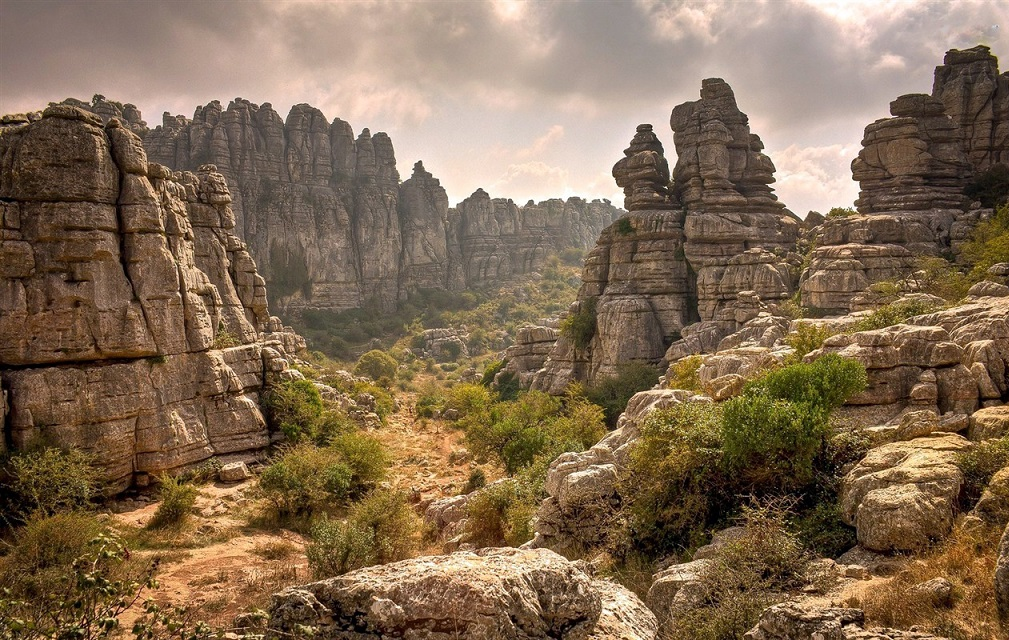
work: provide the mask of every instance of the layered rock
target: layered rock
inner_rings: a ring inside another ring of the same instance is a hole
[[[770,606],[762,612],[757,625],[743,636],[744,640],[945,640],[939,637],[919,631],[907,631],[885,628],[864,629],[865,614],[861,609],[826,607],[790,602]]]
[[[217,455],[248,455],[267,446],[270,437],[257,401],[267,377],[284,371],[283,348],[276,340],[266,349],[256,340],[268,325],[282,329],[268,314],[264,282],[244,244],[235,236],[230,194],[224,179],[212,165],[201,166],[199,173],[175,173],[148,161],[140,139],[114,118],[103,127],[99,117],[68,104],[49,107],[35,123],[0,129],[0,265],[0,375],[10,408],[4,422],[5,439],[18,449],[37,439],[90,452],[115,489],[126,486],[134,474],[175,470]]]
[[[374,639],[400,637],[498,639],[542,638],[583,639],[626,638],[630,640],[653,640],[658,629],[654,617],[632,593],[615,584],[594,580],[573,563],[550,551],[503,548],[420,558],[373,567],[299,587],[289,588],[275,595],[270,608],[270,630],[287,634],[308,626],[314,628],[319,637]]]
[[[367,306],[390,310],[411,291],[428,288],[460,290],[496,284],[501,279],[532,272],[541,267],[547,254],[570,246],[589,248],[600,231],[620,213],[606,201],[551,200],[521,207],[478,191],[455,209],[449,209],[446,191],[418,161],[411,178],[400,184],[392,142],[384,132],[372,135],[367,128],[355,138],[351,125],[337,118],[330,123],[319,110],[304,104],[294,105],[285,122],[269,103],[259,105],[237,98],[225,110],[217,100],[197,109],[192,119],[164,114],[163,123],[144,138],[152,159],[178,169],[193,169],[209,161],[217,164],[233,192],[239,236],[245,238],[268,283],[273,304],[293,316],[305,309],[339,310]]]
[[[858,157],[852,163],[852,177],[860,183],[860,194],[856,204],[860,216],[829,218],[814,236],[810,264],[800,283],[803,304],[830,313],[844,313],[853,310],[861,295],[875,281],[900,279],[913,271],[917,256],[953,254],[984,212],[972,209],[964,190],[971,178],[998,163],[1009,163],[1009,73],[998,74],[997,60],[984,45],[963,51],[950,50],[935,73],[932,95],[912,94],[900,96],[889,105],[891,116],[867,125]]]
[[[800,259],[793,251],[799,232],[799,220],[778,202],[771,189],[774,166],[763,152],[759,137],[749,131],[747,116],[738,110],[732,90],[720,78],[703,81],[700,100],[677,106],[670,117],[678,159],[671,177],[662,147],[651,125],[639,125],[629,147],[613,169],[614,179],[624,190],[628,215],[603,232],[597,245],[586,259],[582,287],[570,314],[592,314],[595,319],[595,334],[577,344],[562,336],[542,370],[533,377],[532,387],[558,394],[573,380],[592,382],[616,374],[620,364],[633,361],[661,363],[670,345],[683,337],[684,329],[698,321],[711,323],[719,339],[791,296],[794,289],[793,272]]]

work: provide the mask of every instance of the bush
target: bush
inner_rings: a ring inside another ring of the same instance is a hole
[[[784,342],[795,350],[794,354],[790,357],[790,362],[801,362],[804,357],[811,352],[820,348],[825,340],[835,333],[826,325],[819,325],[804,323],[798,325],[795,333],[789,334]]]
[[[979,200],[985,208],[994,208],[1006,204],[1009,199],[1009,167],[1005,164],[995,164],[974,177],[964,190],[965,195],[975,200]]]
[[[623,217],[618,219],[616,227],[618,233],[624,236],[628,235],[633,234],[635,230],[632,222],[628,217]]]
[[[596,307],[598,298],[590,297],[579,303],[577,311],[564,318],[560,324],[560,334],[572,342],[576,349],[583,350],[589,347],[597,329]]]
[[[607,425],[611,427],[615,426],[619,416],[624,410],[630,398],[638,392],[652,388],[657,384],[659,377],[658,368],[642,362],[630,362],[618,365],[616,375],[597,382],[586,390],[586,396],[593,402],[603,407]]]
[[[398,367],[397,361],[381,350],[374,349],[365,353],[360,357],[355,366],[354,371],[354,375],[366,376],[376,381],[385,378],[391,379],[395,378]]]
[[[494,400],[494,395],[487,387],[477,384],[464,383],[455,385],[448,391],[443,410],[455,409],[461,418],[472,415],[479,415],[488,411]]]
[[[699,369],[703,364],[704,358],[700,355],[691,355],[676,361],[669,368],[667,374],[667,388],[674,389],[680,389],[697,392],[701,390],[699,374]]]
[[[899,324],[912,317],[929,313],[936,311],[940,306],[926,301],[912,299],[908,300],[900,300],[883,306],[857,321],[850,330],[850,332],[866,331],[884,328]]]
[[[429,382],[420,389],[415,402],[415,409],[418,417],[431,418],[437,413],[441,412],[443,408],[445,400],[439,387],[433,383]]]
[[[964,480],[961,489],[959,501],[960,510],[967,511],[973,508],[977,503],[982,493],[996,472],[1009,465],[1009,436],[994,440],[988,440],[977,444],[970,449],[957,455],[956,462],[964,476]]]
[[[330,448],[318,448],[308,444],[301,444],[287,449],[262,472],[259,485],[265,497],[280,518],[307,517],[332,505],[344,504],[351,495],[354,472],[337,450]]]
[[[351,497],[355,497],[370,489],[384,478],[389,462],[388,454],[380,441],[373,437],[357,432],[340,434],[331,441],[329,449],[337,454],[343,463],[351,472],[350,484],[348,488],[348,493]]]
[[[857,544],[856,530],[842,523],[840,507],[836,501],[818,502],[810,508],[796,515],[790,523],[790,528],[804,547],[813,551],[819,557],[836,558]]]
[[[63,450],[52,447],[33,448],[14,454],[4,465],[6,473],[0,472],[0,498],[4,503],[4,515],[22,523],[34,514],[47,515],[87,508],[99,492],[99,475],[91,463],[91,458],[77,449]]]
[[[265,396],[264,402],[269,420],[274,427],[280,429],[291,441],[296,443],[305,438],[311,438],[316,422],[321,418],[324,407],[318,390],[310,380],[294,380],[282,382],[271,387]]]
[[[704,591],[700,596],[700,606],[678,609],[664,622],[670,637],[704,640],[736,640],[753,627],[764,608],[785,599],[785,592],[805,585],[810,558],[796,538],[788,532],[784,525],[787,512],[774,507],[745,507],[742,519],[743,535],[720,550],[704,570],[700,582]]]
[[[687,403],[651,412],[640,426],[641,434],[631,453],[628,474],[622,482],[620,492],[629,502],[628,514],[630,545],[651,557],[659,557],[700,543],[709,525],[720,516],[730,495],[730,482],[723,472],[720,425],[721,409],[718,405],[703,403]]]
[[[159,481],[159,495],[161,502],[148,525],[149,528],[161,528],[179,525],[185,521],[194,505],[199,492],[196,487],[169,476],[160,476]]]
[[[490,387],[493,383],[495,378],[499,372],[503,370],[506,364],[504,360],[494,360],[487,363],[481,377],[480,384],[486,387]]]
[[[345,521],[335,521],[323,517],[311,530],[311,541],[305,548],[311,570],[316,577],[323,578],[342,574],[359,568],[401,560],[411,557],[416,548],[420,529],[419,520],[407,504],[402,494],[387,490],[374,492],[352,506]]]
[[[467,515],[468,519],[466,540],[478,547],[518,546],[533,538],[531,521],[539,502],[523,483],[515,479],[508,479],[485,487],[471,497],[467,505]]]
[[[857,211],[850,207],[832,207],[828,212],[826,217],[831,218],[844,217],[848,217],[858,215]]]
[[[486,486],[486,477],[485,473],[481,468],[477,467],[477,468],[472,469],[466,483],[463,487],[460,494],[465,495],[473,492]]]
[[[969,276],[971,282],[977,282],[985,279],[986,272],[993,265],[998,263],[1009,262],[1009,204],[1004,204],[996,210],[993,216],[977,225],[973,231],[969,240],[960,247],[961,255],[968,265],[972,267]]]

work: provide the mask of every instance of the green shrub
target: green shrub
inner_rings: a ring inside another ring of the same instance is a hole
[[[440,413],[444,406],[445,399],[439,387],[429,382],[420,389],[415,402],[415,409],[418,417],[432,418],[436,413]]]
[[[633,234],[635,230],[632,222],[628,217],[623,217],[618,219],[616,228],[618,233],[624,236],[628,235]]]
[[[495,398],[493,393],[486,387],[478,384],[463,383],[455,385],[448,391],[443,410],[453,409],[458,412],[460,418],[472,415],[478,415],[488,411]]]
[[[656,367],[642,362],[631,362],[618,365],[616,375],[597,382],[585,390],[589,400],[603,407],[607,425],[611,427],[615,426],[619,416],[624,410],[630,398],[638,392],[652,388],[658,383],[659,373]]]
[[[264,404],[271,424],[282,431],[292,443],[307,438],[311,438],[316,422],[321,418],[323,411],[323,403],[318,390],[310,380],[294,380],[282,382],[271,387],[264,397]]]
[[[960,268],[942,257],[928,256],[916,259],[916,272],[917,286],[919,291],[940,297],[949,302],[957,302],[966,296],[970,287],[974,282],[968,275],[963,273]]]
[[[629,502],[628,515],[630,546],[650,557],[659,557],[700,543],[708,527],[724,511],[723,506],[731,494],[730,483],[723,470],[720,423],[721,419],[721,406],[704,403],[687,403],[651,412],[640,426],[641,435],[631,452],[628,474],[622,481],[620,492]]]
[[[790,523],[790,529],[794,531],[798,540],[804,547],[813,551],[816,555],[822,557],[835,558],[857,545],[856,529],[843,524],[840,508],[836,501],[830,502],[819,502],[795,516]]]
[[[381,350],[375,349],[363,354],[356,363],[354,370],[354,375],[366,376],[376,381],[385,378],[391,379],[395,378],[398,367],[396,360]]]
[[[0,472],[0,502],[5,516],[16,522],[25,520],[34,514],[51,515],[56,513],[88,508],[99,492],[99,476],[89,456],[77,449],[63,450],[53,447],[29,448],[11,456],[4,465],[6,472]]]
[[[495,378],[499,372],[503,370],[506,364],[504,360],[494,360],[489,362],[488,362],[484,369],[481,379],[480,384],[486,387],[490,387],[493,383]]]
[[[826,217],[830,218],[843,217],[848,217],[858,215],[857,211],[851,207],[832,207],[829,211]]]
[[[477,467],[477,468],[472,469],[466,483],[461,490],[461,495],[465,495],[473,492],[486,486],[486,477],[485,473],[481,468]]]
[[[703,365],[704,359],[702,355],[691,355],[674,362],[669,368],[667,375],[668,382],[666,388],[675,389],[680,389],[697,392],[701,391],[701,387],[699,375],[699,369]]]
[[[975,200],[979,200],[985,208],[994,208],[1006,204],[1009,199],[1009,167],[1005,164],[995,164],[974,177],[964,190],[965,195]]]
[[[511,372],[505,372],[498,378],[496,386],[498,397],[502,400],[515,400],[520,392],[519,380],[517,375]]]
[[[518,546],[533,538],[531,521],[539,502],[523,483],[515,479],[507,479],[485,487],[471,497],[467,505],[468,520],[465,540],[479,547],[510,546]]]
[[[560,324],[560,334],[572,342],[576,349],[583,350],[589,347],[597,329],[597,321],[596,312],[597,298],[591,297],[580,302],[577,311],[564,318]]]
[[[311,542],[305,547],[310,567],[316,577],[321,578],[339,575],[359,568],[401,560],[411,557],[417,546],[420,528],[419,520],[410,508],[402,494],[387,490],[373,492],[351,507],[344,522],[323,518],[311,529]]]
[[[1009,204],[1002,204],[991,218],[978,224],[973,231],[969,240],[960,247],[961,256],[971,268],[969,275],[971,282],[977,282],[985,279],[986,272],[993,265],[998,263],[1009,262]]]
[[[980,442],[970,449],[957,455],[956,462],[964,476],[959,499],[961,511],[967,511],[973,508],[977,503],[982,493],[996,472],[1009,465],[1009,436],[997,439]]]
[[[224,328],[223,323],[220,323],[213,340],[212,349],[225,349],[241,345],[242,343],[238,336]]]
[[[170,526],[177,526],[183,523],[191,512],[199,492],[196,486],[182,482],[176,478],[162,475],[159,479],[159,496],[161,501],[154,515],[148,524],[148,528],[162,528]]]
[[[810,363],[799,363],[769,372],[765,375],[747,384],[743,394],[766,394],[771,398],[784,400],[795,403],[808,403],[819,409],[828,411],[840,406],[851,396],[863,390],[867,383],[867,375],[864,367],[856,361],[844,358],[836,354],[827,354]]]
[[[827,338],[834,334],[830,327],[826,325],[819,325],[804,323],[798,325],[795,332],[786,336],[785,343],[795,350],[794,354],[790,357],[790,362],[801,362],[804,357],[811,352],[819,349]]]
[[[349,499],[353,485],[353,471],[339,451],[332,448],[320,448],[307,444],[299,444],[286,450],[262,472],[259,485],[265,497],[280,518],[307,517],[326,508],[343,504]]]
[[[912,317],[933,312],[938,309],[939,305],[921,300],[909,299],[911,300],[900,300],[883,306],[857,321],[850,330],[850,332],[865,331],[880,329],[899,324]]]
[[[370,489],[383,479],[390,462],[388,454],[380,441],[373,437],[357,432],[348,432],[337,436],[331,440],[329,449],[337,454],[343,463],[351,472],[350,483],[348,487],[348,494],[352,497],[358,496],[365,491]]]

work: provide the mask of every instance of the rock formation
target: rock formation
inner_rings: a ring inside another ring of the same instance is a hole
[[[264,282],[244,244],[233,233],[235,222],[226,181],[213,165],[203,165],[197,173],[175,173],[148,160],[140,139],[113,117],[106,125],[95,115],[67,104],[49,107],[36,122],[6,125],[0,134],[0,376],[9,407],[4,424],[4,441],[18,449],[38,439],[91,452],[114,489],[127,486],[134,475],[180,469],[216,455],[245,457],[267,446],[271,438],[257,402],[267,378],[285,374],[282,341],[258,342],[264,331],[283,332],[283,327],[268,315]]]
[[[286,589],[275,596],[270,611],[270,629],[275,632],[294,632],[299,626],[315,628],[319,637],[372,639],[409,637],[438,638],[467,638],[475,640],[564,639],[602,640],[607,639],[654,640],[657,630],[655,617],[634,594],[613,583],[593,579],[573,563],[550,551],[503,548],[420,558],[360,570],[304,586]]]
[[[682,338],[684,328],[700,321],[722,337],[763,311],[789,298],[794,290],[793,270],[799,259],[793,252],[800,223],[772,194],[774,164],[763,153],[759,137],[749,131],[747,116],[738,110],[731,88],[719,78],[703,81],[700,100],[676,106],[670,118],[678,160],[671,177],[661,144],[650,125],[640,125],[624,156],[613,168],[614,179],[624,190],[627,216],[605,230],[584,264],[582,288],[570,314],[593,314],[596,330],[587,344],[577,344],[562,335],[542,370],[532,378],[532,387],[558,394],[573,380],[594,381],[616,374],[619,365],[630,361],[661,362],[671,344]]]
[[[571,246],[590,248],[600,231],[621,213],[606,201],[554,200],[518,207],[509,200],[491,198],[480,189],[456,208],[449,210],[446,192],[419,161],[411,178],[400,184],[392,142],[385,133],[372,134],[365,128],[356,139],[349,124],[337,118],[330,124],[319,110],[304,104],[294,105],[285,122],[270,105],[234,99],[225,110],[217,100],[197,109],[192,119],[164,114],[162,125],[149,132],[143,141],[152,159],[179,170],[192,170],[209,161],[217,165],[233,193],[238,235],[246,240],[268,283],[272,303],[292,316],[306,309],[340,310],[370,305],[389,310],[409,292],[420,288],[461,289],[481,287],[540,268],[547,253]]]
[[[800,284],[803,304],[831,313],[847,313],[871,283],[902,278],[915,269],[916,256],[956,253],[957,247],[981,215],[963,193],[970,179],[998,163],[1009,164],[1009,72],[998,74],[998,61],[984,45],[963,51],[951,49],[935,72],[932,94],[910,94],[899,97],[890,104],[891,116],[867,125],[860,153],[852,163],[852,177],[860,183],[860,194],[856,204],[860,216],[828,218],[815,236],[810,265]]]

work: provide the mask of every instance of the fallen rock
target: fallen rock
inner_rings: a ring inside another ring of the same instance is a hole
[[[226,483],[237,483],[249,479],[252,475],[245,462],[234,462],[223,465],[219,471],[218,475],[221,482]]]

